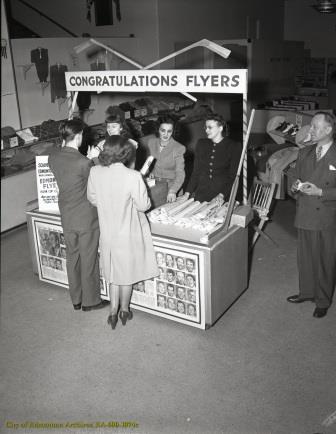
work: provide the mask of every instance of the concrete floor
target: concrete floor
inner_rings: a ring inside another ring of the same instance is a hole
[[[336,411],[336,304],[332,306],[325,319],[312,318],[313,303],[293,305],[286,302],[286,297],[297,292],[296,250],[295,232],[293,228],[294,201],[277,201],[272,221],[265,230],[279,245],[278,249],[263,238],[259,238],[253,253],[249,288],[210,330],[203,331],[137,311],[132,322],[113,331],[106,324],[108,309],[90,312],[74,311],[66,289],[40,282],[32,272],[25,226],[2,236],[1,276],[2,280],[1,319],[1,409],[0,432],[15,432],[15,423],[19,424],[17,432],[98,433],[103,432],[151,434],[164,433],[217,434],[329,434],[336,432],[336,423],[326,419]],[[136,422],[138,427],[131,429],[96,427],[96,423],[114,422]],[[25,428],[30,422],[60,424],[73,423],[77,425],[47,429],[40,425],[34,429]],[[82,424],[93,424],[86,428]]]

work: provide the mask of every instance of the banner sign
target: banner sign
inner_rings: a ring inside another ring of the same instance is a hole
[[[119,92],[169,92],[224,93],[245,93],[247,88],[247,69],[204,69],[196,70],[142,70],[120,71],[86,71],[66,72],[66,87],[68,91]]]
[[[40,211],[53,212],[59,213],[58,200],[58,187],[54,176],[50,169],[48,162],[48,156],[36,156],[36,176],[37,182],[38,202]]]

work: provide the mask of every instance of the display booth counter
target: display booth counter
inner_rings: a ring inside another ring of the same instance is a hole
[[[216,321],[242,293],[247,287],[247,266],[248,239],[247,228],[233,225],[226,231],[217,231],[205,244],[200,241],[191,241],[192,234],[185,239],[183,234],[176,235],[175,228],[171,232],[167,227],[165,236],[160,228],[152,227],[153,243],[160,274],[156,278],[134,284],[130,307],[201,329],[206,329],[212,326]],[[35,208],[36,202],[32,202],[27,209],[28,233],[34,272],[39,275],[40,280],[63,287],[68,288],[66,268],[66,252],[60,215],[55,213],[42,212]],[[102,299],[109,299],[107,284],[102,276],[100,280]]]
[[[76,52],[82,51],[92,44],[105,48],[139,69],[126,71],[78,71],[66,72],[66,89],[73,95],[69,116],[71,120],[79,92],[166,92],[180,93],[194,101],[198,99],[189,93],[206,93],[241,94],[243,110],[242,116],[244,139],[244,144],[228,204],[226,217],[222,226],[209,232],[199,232],[193,228],[174,228],[169,225],[151,224],[153,242],[159,273],[157,277],[134,284],[130,307],[201,329],[206,329],[212,326],[216,321],[247,288],[248,225],[235,225],[232,212],[238,187],[241,169],[243,176],[243,203],[247,206],[247,167],[246,150],[254,113],[253,109],[248,123],[247,120],[247,69],[160,70],[151,68],[165,61],[197,46],[205,47],[224,58],[228,57],[230,53],[226,48],[204,39],[145,67],[129,59],[107,46],[92,39],[76,48]],[[41,212],[37,208],[27,211],[29,237],[35,269],[41,280],[68,288],[66,269],[66,248],[59,214]],[[100,282],[102,298],[109,299],[108,286],[101,274]],[[158,185],[157,195],[166,201],[167,193]],[[151,189],[151,198],[154,208],[160,207],[161,199],[156,201]],[[248,222],[247,216],[243,212],[234,218]],[[43,198],[47,201],[51,200],[48,190]]]

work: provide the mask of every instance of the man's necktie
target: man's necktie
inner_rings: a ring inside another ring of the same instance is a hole
[[[322,146],[318,146],[316,149],[316,161],[319,161],[321,159],[322,155]]]

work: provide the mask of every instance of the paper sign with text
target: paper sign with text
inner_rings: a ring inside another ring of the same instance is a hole
[[[54,176],[50,169],[48,162],[48,156],[36,156],[36,170],[37,186],[38,198],[39,210],[42,211],[59,213],[58,200],[58,187]]]

